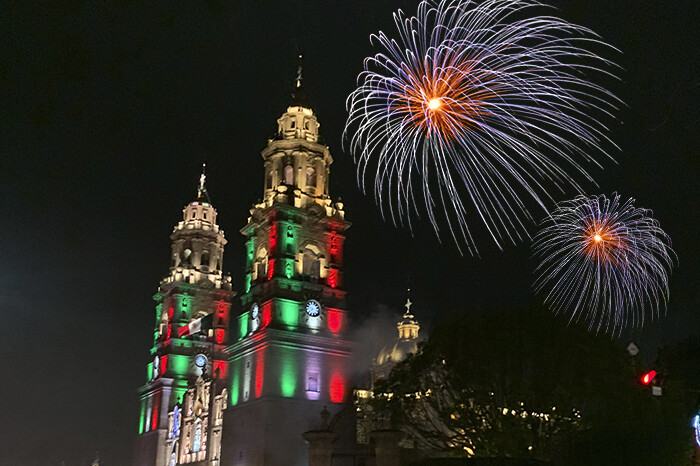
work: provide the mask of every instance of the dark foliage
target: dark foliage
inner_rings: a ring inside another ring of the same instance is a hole
[[[378,384],[375,411],[390,411],[395,425],[408,433],[417,451],[424,456],[469,456],[497,458],[517,458],[549,461],[560,464],[684,464],[691,450],[689,420],[693,411],[685,391],[673,381],[667,380],[664,397],[656,397],[638,382],[639,367],[635,359],[630,357],[622,344],[605,336],[597,336],[576,325],[572,325],[542,310],[526,310],[479,316],[455,315],[435,330],[419,352],[396,366],[388,378]]]

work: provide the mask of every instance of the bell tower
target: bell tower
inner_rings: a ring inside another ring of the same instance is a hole
[[[218,392],[207,398],[204,413],[215,412],[214,406],[208,406],[228,384],[228,361],[224,350],[228,340],[230,303],[235,294],[231,289],[231,278],[222,272],[223,253],[226,240],[217,223],[217,211],[212,205],[205,186],[206,176],[203,169],[197,191],[197,197],[183,209],[183,219],[175,226],[170,238],[172,242],[170,272],[161,282],[157,292],[153,297],[155,304],[155,325],[145,383],[139,390],[140,400],[140,411],[138,431],[134,454],[134,466],[164,466],[169,464],[173,452],[167,450],[174,447],[168,413],[179,410],[185,396],[196,381],[207,380],[206,388]],[[187,457],[193,460],[211,459],[204,441]],[[208,423],[202,433],[206,437]]]
[[[308,465],[307,447],[300,433],[317,427],[319,415],[326,405],[331,414],[337,412],[348,395],[349,385],[348,362],[352,345],[346,340],[348,320],[343,279],[343,256],[345,233],[350,224],[346,221],[342,202],[332,200],[329,194],[328,182],[333,159],[327,147],[320,142],[318,121],[306,98],[300,66],[295,81],[291,104],[277,121],[279,131],[262,152],[264,168],[263,200],[251,208],[248,223],[240,230],[246,239],[246,256],[244,292],[241,296],[241,313],[232,326],[232,344],[227,348],[230,370],[230,408],[226,411],[222,465]]]

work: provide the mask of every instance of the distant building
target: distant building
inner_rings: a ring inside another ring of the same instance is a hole
[[[406,310],[401,321],[397,323],[398,337],[394,343],[382,348],[374,360],[370,368],[371,385],[370,389],[373,389],[375,382],[379,379],[387,377],[394,366],[399,362],[405,359],[408,354],[417,352],[418,346],[420,326],[410,309],[413,303],[412,303],[409,296],[405,305]]]

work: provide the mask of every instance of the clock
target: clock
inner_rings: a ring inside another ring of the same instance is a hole
[[[196,366],[200,368],[202,368],[206,365],[207,361],[207,360],[206,356],[202,354],[199,354],[195,356],[195,360],[194,361]]]
[[[257,320],[259,317],[259,307],[257,303],[254,303],[251,308],[251,318],[255,320]]]
[[[308,316],[313,317],[317,317],[320,315],[321,311],[321,305],[317,300],[311,299],[306,302],[305,309]]]

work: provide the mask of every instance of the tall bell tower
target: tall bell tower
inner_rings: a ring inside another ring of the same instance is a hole
[[[172,247],[170,273],[161,281],[157,292],[153,297],[155,304],[155,325],[145,383],[140,389],[140,411],[138,433],[134,453],[134,466],[164,466],[170,464],[174,446],[169,425],[169,413],[179,410],[186,395],[196,382],[201,385],[206,381],[208,389],[225,393],[228,382],[228,359],[224,351],[229,339],[229,316],[231,301],[235,294],[231,289],[231,278],[222,272],[223,253],[226,240],[216,221],[217,211],[212,205],[205,186],[206,175],[202,172],[196,198],[183,209],[183,219],[175,227],[171,235]],[[181,463],[211,458],[212,454],[207,451],[207,426],[214,424],[205,422],[204,429],[199,431],[200,441],[196,443],[196,432],[189,436],[187,456],[183,450]],[[211,322],[210,327],[196,332],[177,332],[200,319]],[[217,392],[213,396],[199,397],[206,400],[203,413],[216,412],[222,408],[215,405]]]
[[[318,427],[319,414],[325,406],[332,413],[337,412],[349,393],[348,361],[352,345],[345,339],[348,322],[343,275],[344,232],[351,225],[345,220],[342,202],[332,200],[329,193],[330,166],[333,160],[328,148],[319,141],[319,123],[307,100],[299,67],[291,104],[278,120],[278,132],[262,152],[264,167],[263,201],[251,208],[247,224],[240,230],[246,239],[245,290],[241,297],[241,313],[232,327],[232,343],[227,349],[230,368],[230,408],[226,411],[222,465],[308,465],[307,448],[300,433]]]

